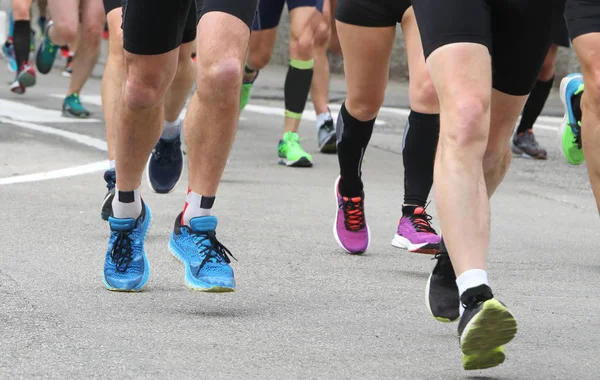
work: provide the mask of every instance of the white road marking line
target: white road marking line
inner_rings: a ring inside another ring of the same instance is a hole
[[[0,178],[0,185],[34,182],[70,177],[92,173],[106,170],[109,166],[107,160],[103,160],[98,162],[62,169],[38,173],[10,177]]]
[[[278,107],[258,105],[249,104],[245,107],[244,111],[248,111],[265,115],[282,116],[285,114],[285,109]],[[316,121],[317,119],[316,115],[313,110],[313,112],[304,112],[302,116],[302,120]],[[382,120],[376,120],[375,125],[386,125],[387,123]],[[337,121],[338,112],[332,112],[332,118]],[[330,105],[330,109],[335,109],[339,110],[340,106],[336,105]]]
[[[2,117],[0,117],[0,123],[4,123],[18,127],[43,133],[62,137],[84,145],[92,147],[102,151],[107,151],[107,145],[105,141],[86,135],[47,126],[40,125],[27,122],[18,121]]]
[[[62,116],[62,111],[46,109],[33,106],[23,103],[4,99],[0,99],[0,117],[4,117],[19,121],[32,122],[42,122],[79,123],[96,123],[101,121],[97,119],[87,119],[71,118]],[[61,94],[61,98],[65,97]]]
[[[70,177],[92,173],[106,170],[109,166],[107,160],[62,169],[31,174],[0,178],[0,185],[34,182]],[[0,122],[9,126],[16,127],[57,136],[68,139],[77,143],[95,148],[102,151],[107,151],[107,145],[105,141],[96,138],[81,134],[67,131],[56,128],[25,122],[16,121],[8,118],[0,117]]]

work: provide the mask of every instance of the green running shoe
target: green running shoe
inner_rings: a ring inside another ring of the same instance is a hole
[[[560,90],[560,97],[565,109],[565,116],[560,130],[561,138],[562,151],[569,164],[574,165],[581,165],[585,160],[582,148],[581,131],[581,120],[577,120],[581,110],[573,110],[572,97],[583,93],[584,87],[583,78],[581,74],[570,74],[561,81]]]
[[[243,111],[249,101],[253,84],[258,76],[259,71],[256,71],[256,74],[253,79],[249,82],[245,82],[242,84],[240,100],[240,111]]]
[[[65,98],[63,105],[62,111],[64,116],[71,116],[81,118],[87,118],[92,114],[84,108],[80,101],[78,93],[73,93]]]
[[[278,154],[280,159],[279,164],[288,166],[289,167],[312,167],[312,156],[304,151],[299,142],[299,137],[297,133],[293,132],[286,132],[283,136],[282,140],[279,141],[278,150]]]
[[[37,51],[36,58],[36,65],[40,73],[45,74],[49,73],[53,66],[59,46],[52,43],[49,37],[48,33],[50,28],[53,24],[51,20],[47,25],[43,38]]]

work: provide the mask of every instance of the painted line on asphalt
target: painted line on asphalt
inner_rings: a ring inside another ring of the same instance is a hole
[[[103,171],[108,168],[108,160],[61,169],[30,174],[0,178],[0,185],[34,182],[70,177]],[[105,141],[82,134],[67,131],[52,127],[14,120],[0,116],[0,123],[13,127],[26,129],[50,135],[58,136],[102,151],[107,151],[107,146]]]
[[[4,99],[0,99],[0,117],[4,117],[16,120],[28,122],[35,122],[50,123],[54,122],[67,123],[96,123],[101,121],[97,119],[83,119],[67,117],[62,116],[62,111],[42,108],[33,106],[20,102],[12,101]],[[64,99],[64,94],[59,97]]]

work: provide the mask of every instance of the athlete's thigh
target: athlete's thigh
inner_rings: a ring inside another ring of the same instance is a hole
[[[80,0],[48,0],[48,8],[53,21],[55,25],[77,25],[79,22]]]
[[[510,95],[521,96],[529,94],[536,82],[552,41],[552,26],[555,10],[546,0],[530,0],[517,2],[506,2],[493,9],[493,47],[492,52],[493,78],[493,88],[499,91]]]
[[[87,29],[95,27],[99,27],[103,28],[105,20],[105,15],[103,1],[101,0],[80,0],[80,18],[82,25],[86,26],[86,30]]]
[[[336,11],[337,29],[340,42],[344,56],[344,68],[349,99],[373,99],[376,103],[382,98],[386,88],[389,74],[389,64],[394,40],[397,21],[393,15],[387,1],[379,0],[339,0]]]

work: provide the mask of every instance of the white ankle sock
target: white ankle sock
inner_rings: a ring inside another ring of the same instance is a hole
[[[332,119],[331,113],[328,111],[317,115],[317,122],[316,120],[317,127],[317,131],[320,127],[320,126],[324,124],[326,120]]]
[[[189,226],[190,220],[195,217],[208,216],[212,214],[212,208],[215,200],[215,196],[209,197],[203,196],[194,192],[189,192],[187,196],[185,208],[182,220],[182,224]]]
[[[111,169],[115,169],[115,160],[109,160],[109,168]]]
[[[178,118],[178,119],[172,122],[166,121],[165,119],[163,126],[163,131],[160,138],[168,140],[176,137],[180,134],[181,128],[181,119]]]
[[[137,219],[141,213],[142,209],[141,193],[140,191],[141,185],[138,188],[132,191],[120,191],[117,187],[116,190],[115,196],[112,202],[113,214],[115,218],[132,218]]]
[[[485,270],[479,269],[472,269],[464,272],[457,278],[456,283],[458,287],[459,293],[459,298],[468,289],[476,287],[484,284],[489,286],[487,274]],[[461,301],[460,306],[460,315],[462,316],[464,309]]]

